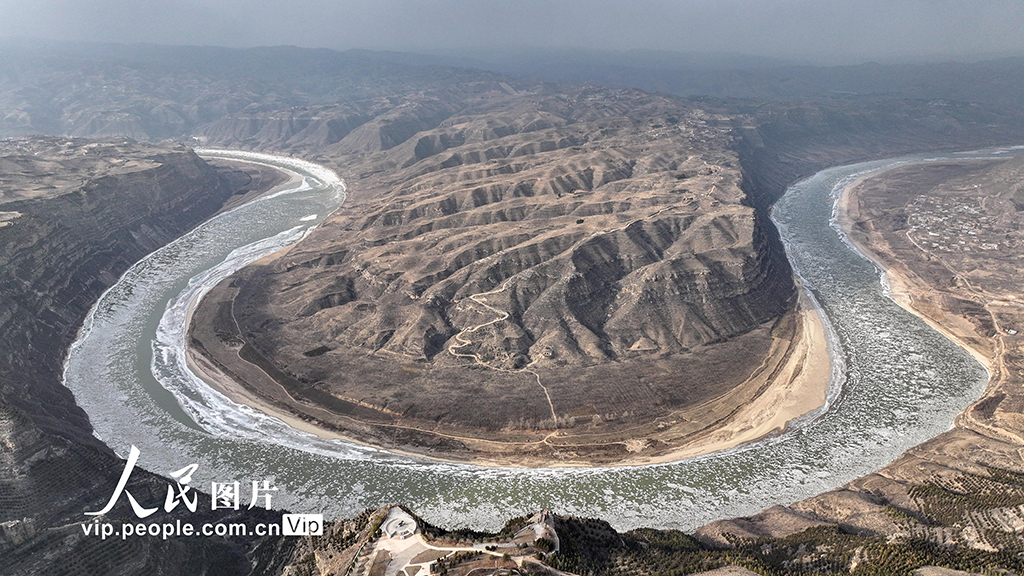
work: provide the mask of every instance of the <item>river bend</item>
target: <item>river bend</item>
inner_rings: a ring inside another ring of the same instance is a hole
[[[827,169],[790,187],[772,212],[794,267],[823,311],[831,340],[833,379],[828,407],[807,416],[789,433],[726,451],[669,464],[618,468],[537,470],[481,467],[426,461],[308,435],[228,399],[205,386],[184,368],[184,319],[189,302],[239,267],[297,241],[336,209],[344,209],[344,185],[332,172],[314,164],[254,153],[205,150],[202,155],[239,158],[271,164],[303,176],[303,185],[244,205],[217,216],[136,264],[97,302],[67,360],[65,382],[89,416],[98,436],[124,457],[133,443],[141,449],[140,465],[162,474],[198,462],[192,485],[202,487],[212,481],[274,480],[276,507],[343,518],[386,503],[406,503],[434,524],[496,529],[509,517],[547,507],[560,513],[601,517],[620,530],[643,526],[690,530],[716,519],[752,514],[774,504],[787,504],[836,487],[885,465],[910,447],[949,429],[955,415],[980,396],[988,375],[966,352],[888,299],[877,269],[848,245],[832,224],[836,192],[858,175],[898,163],[965,156],[912,156]],[[1007,149],[972,154],[1010,154]]]

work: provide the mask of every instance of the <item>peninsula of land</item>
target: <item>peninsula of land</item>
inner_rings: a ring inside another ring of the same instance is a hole
[[[824,328],[812,305],[797,295],[790,267],[770,225],[743,189],[744,176],[719,120],[671,100],[630,91],[584,89],[562,94],[492,94],[471,110],[374,153],[348,154],[349,202],[299,244],[236,272],[197,302],[187,336],[192,369],[221,392],[308,431],[431,458],[507,466],[566,466],[640,464],[674,460],[730,447],[784,430],[786,423],[824,405],[831,373]],[[367,133],[352,134],[350,146],[366,147]]]

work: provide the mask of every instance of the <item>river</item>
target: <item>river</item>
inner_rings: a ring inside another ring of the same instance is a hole
[[[835,196],[855,176],[903,162],[1018,153],[1017,148],[950,155],[912,156],[827,169],[790,187],[772,212],[794,267],[824,312],[832,339],[833,379],[828,407],[803,418],[791,432],[719,453],[668,464],[633,467],[581,469],[514,469],[438,463],[314,437],[231,401],[202,384],[183,367],[183,322],[189,301],[240,266],[294,242],[337,209],[344,210],[344,186],[333,173],[312,163],[249,153],[204,150],[204,155],[241,158],[271,164],[304,176],[302,187],[251,202],[214,218],[136,264],[97,302],[67,360],[64,380],[90,418],[98,436],[124,457],[132,444],[141,448],[140,465],[163,475],[197,462],[192,485],[208,490],[210,482],[272,480],[275,507],[347,518],[368,507],[404,502],[433,524],[495,530],[509,517],[546,508],[560,513],[604,518],[619,530],[643,526],[690,530],[716,519],[752,514],[775,504],[786,504],[829,490],[881,467],[912,446],[949,429],[955,415],[980,396],[988,375],[965,351],[889,300],[876,267],[853,250],[832,225]]]

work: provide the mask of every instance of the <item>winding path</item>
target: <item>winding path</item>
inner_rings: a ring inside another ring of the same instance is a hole
[[[461,348],[471,345],[472,341],[462,335],[474,332],[484,327],[492,325],[505,320],[511,316],[506,312],[498,309],[484,302],[481,298],[504,291],[511,281],[511,277],[497,289],[486,292],[470,295],[469,299],[499,316],[487,322],[464,329],[453,337],[459,342],[447,348],[449,352],[456,357],[472,358],[478,363],[490,369],[502,372],[515,373],[523,372],[531,374],[535,377],[537,384],[543,391],[551,412],[553,425],[557,426],[558,419],[548,389],[544,386],[540,377],[535,371],[527,369],[519,370],[511,370],[495,367],[482,360],[478,354],[457,352],[455,348]]]
[[[523,372],[531,374],[535,377],[537,385],[542,389],[550,409],[553,425],[557,428],[558,418],[549,392],[538,373],[529,369],[537,360],[531,361],[526,368],[519,370],[511,370],[495,367],[482,360],[478,354],[459,352],[455,349],[464,348],[472,344],[472,340],[468,339],[465,335],[505,320],[510,317],[509,313],[491,306],[482,299],[487,296],[503,292],[513,279],[509,278],[498,288],[490,291],[474,294],[467,297],[472,301],[482,306],[498,316],[489,321],[466,328],[454,336],[457,343],[448,347],[449,353],[456,357],[473,359],[477,363],[495,371],[511,373],[519,373]],[[616,228],[605,231],[596,232],[585,239],[576,243],[573,248],[593,239],[599,236],[625,230],[637,223],[659,215],[672,208],[668,207],[659,209],[648,215],[634,219]],[[551,436],[550,435],[541,442],[546,443]]]

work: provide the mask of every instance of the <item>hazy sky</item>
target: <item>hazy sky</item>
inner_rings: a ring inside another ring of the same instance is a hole
[[[288,44],[308,47],[389,49],[415,51],[433,51],[480,46],[575,46],[616,50],[640,48],[706,52],[736,52],[825,62],[958,57],[1014,53],[1024,55],[1024,0],[635,0],[631,1],[499,0],[0,0],[0,36],[172,44],[195,44],[239,47]]]

